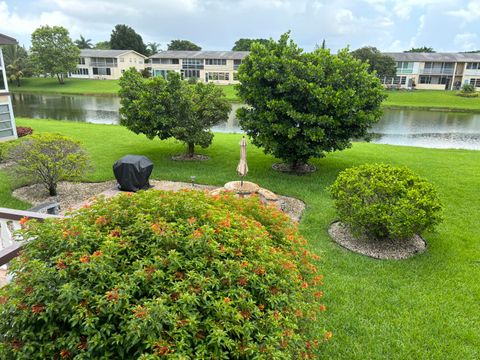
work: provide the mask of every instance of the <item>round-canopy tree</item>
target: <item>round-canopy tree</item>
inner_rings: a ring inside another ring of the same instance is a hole
[[[162,76],[150,79],[145,79],[134,69],[127,70],[120,80],[121,89],[119,93],[121,98],[121,124],[137,134],[141,133],[152,139],[157,136],[161,139],[166,139],[172,137],[187,144],[187,155],[193,158],[195,145],[199,145],[205,148],[211,144],[213,137],[211,127],[227,120],[231,107],[222,90],[214,85],[199,83],[191,86],[182,80],[179,74],[170,73],[166,81]]]
[[[291,170],[298,170],[312,157],[323,157],[325,152],[344,149],[351,146],[351,138],[365,136],[370,126],[381,117],[380,105],[384,97],[381,84],[374,74],[368,74],[368,65],[352,57],[346,49],[333,56],[328,49],[318,49],[311,53],[304,53],[289,37],[289,33],[285,33],[277,43],[272,40],[265,44],[256,43],[252,45],[251,52],[240,67],[238,93],[241,98],[248,106],[238,110],[239,123],[257,146],[263,147],[264,151],[284,160],[291,165]]]

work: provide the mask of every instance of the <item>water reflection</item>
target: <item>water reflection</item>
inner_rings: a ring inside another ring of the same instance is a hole
[[[480,150],[480,114],[411,110],[385,110],[383,118],[372,130],[375,135],[372,142],[378,143],[438,148],[459,148]],[[13,94],[12,101],[16,117],[45,118],[106,124],[118,124],[120,102],[118,97],[61,95],[19,94]],[[234,113],[242,104],[233,104],[231,113],[227,122],[214,127],[213,131],[224,132],[241,132]]]

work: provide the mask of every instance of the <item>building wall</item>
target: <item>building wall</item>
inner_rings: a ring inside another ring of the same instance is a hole
[[[99,75],[93,73],[93,68],[98,66],[92,66],[92,57],[84,57],[85,61],[85,64],[78,64],[76,69],[87,69],[89,74],[70,74],[70,77],[74,78],[93,79],[98,79],[113,80],[118,79],[122,76],[123,72],[131,67],[135,68],[139,71],[145,70],[145,59],[141,56],[133,52],[128,53],[123,54],[125,55],[115,57],[117,61],[116,66],[104,66],[110,68],[110,75],[105,74]]]
[[[16,127],[11,101],[9,93],[7,80],[4,65],[2,50],[0,48],[0,73],[1,79],[0,83],[2,84],[0,90],[0,142],[17,138]]]

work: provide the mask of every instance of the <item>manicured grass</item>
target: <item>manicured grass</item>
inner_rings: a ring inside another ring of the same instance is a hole
[[[438,109],[465,110],[480,112],[480,97],[472,98],[461,97],[456,95],[456,91],[419,90],[418,90],[413,91],[387,91],[388,97],[383,104],[384,106],[393,107],[410,107],[415,108]]]
[[[227,99],[232,102],[241,102],[241,100],[238,96],[235,89],[235,85],[218,85],[223,89]]]
[[[328,310],[320,321],[335,334],[331,341],[324,345],[324,359],[480,359],[480,314],[478,301],[480,297],[480,244],[479,239],[480,199],[478,193],[480,186],[480,151],[427,149],[362,143],[355,143],[351,149],[331,154],[324,158],[311,161],[319,170],[314,174],[299,176],[276,173],[271,168],[274,159],[253,146],[248,146],[249,181],[253,181],[278,193],[294,196],[305,201],[307,205],[306,213],[300,224],[301,230],[311,246],[322,258],[321,266],[325,275],[325,303]],[[445,207],[445,220],[436,233],[423,234],[429,245],[426,253],[405,261],[379,261],[349,252],[331,241],[327,233],[328,224],[336,218],[332,202],[326,190],[341,170],[351,166],[374,162],[381,162],[397,165],[406,165],[435,184]],[[113,179],[111,167],[114,161],[126,154],[144,154],[155,163],[153,178],[160,179],[189,181],[191,175],[195,175],[199,183],[222,185],[228,181],[237,179],[235,171],[239,154],[239,134],[216,134],[212,147],[198,151],[211,156],[211,161],[195,163],[174,162],[169,157],[184,150],[183,144],[172,141],[147,140],[144,136],[138,136],[119,126],[51,121],[18,119],[19,125],[34,127],[35,132],[54,131],[79,139],[92,156],[97,170],[85,180],[98,181]],[[9,197],[9,183],[0,171],[0,203],[21,208],[26,206]]]
[[[53,93],[68,94],[91,95],[116,95],[120,88],[117,80],[104,80],[82,79],[66,78],[64,85],[60,84],[56,78],[26,78],[21,80],[21,86],[18,87],[13,84],[9,84],[10,91],[15,92],[32,92]]]

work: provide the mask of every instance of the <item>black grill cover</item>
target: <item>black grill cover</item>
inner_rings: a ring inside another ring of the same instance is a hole
[[[119,189],[125,191],[130,191],[135,192],[142,189],[148,189],[150,186],[148,179],[152,172],[153,168],[153,164],[146,156],[132,155],[127,155],[115,162],[113,166],[113,171],[119,185]]]

